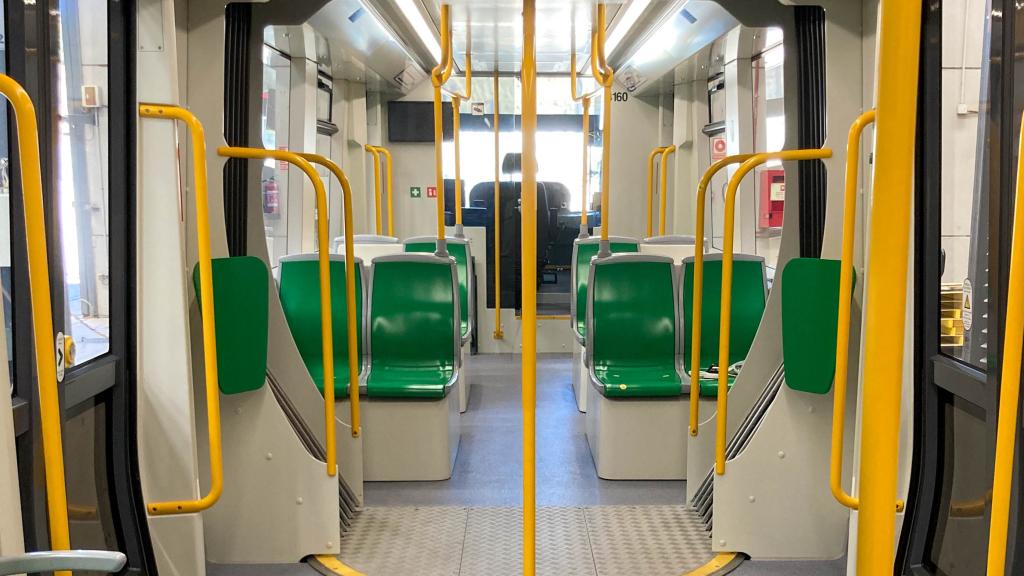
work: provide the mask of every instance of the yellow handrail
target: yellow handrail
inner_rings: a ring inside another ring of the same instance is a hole
[[[390,150],[383,146],[374,146],[384,156],[386,163],[386,184],[387,206],[388,236],[394,237],[394,209],[393,192],[393,159]]]
[[[27,92],[10,77],[0,74],[0,91],[10,102],[15,114],[26,237],[28,248],[28,266],[36,367],[42,435],[50,546],[54,551],[69,550],[70,544],[61,427],[61,417],[56,378],[56,365],[44,213],[37,122],[34,106]],[[57,576],[70,576],[70,572],[57,572]]]
[[[502,331],[501,308],[501,291],[500,272],[501,268],[500,223],[500,157],[499,153],[500,137],[500,90],[499,75],[496,68],[493,80],[494,104],[493,119],[494,141],[494,260],[495,264],[494,277],[495,312],[495,328],[493,334],[494,340],[502,340],[504,336]]]
[[[731,306],[736,193],[743,178],[757,166],[773,159],[789,161],[822,159],[832,157],[831,148],[791,150],[756,154],[741,164],[731,178],[726,192],[724,216],[724,236],[723,243],[720,335],[719,352],[716,430],[716,457],[715,470],[718,475],[725,474],[726,431],[728,399],[729,353],[731,321]]]
[[[521,361],[522,383],[523,446],[523,576],[534,576],[536,569],[536,339],[536,267],[537,179],[536,149],[537,107],[536,94],[535,29],[536,9],[535,0],[523,0],[523,53],[521,70],[522,110],[522,190],[521,194],[522,234],[521,266],[522,270],[522,350]]]
[[[892,571],[895,552],[895,510],[893,504],[897,497],[901,399],[903,378],[910,226],[912,218],[922,2],[883,1],[879,16],[876,138],[870,223],[865,292],[865,311],[863,324],[866,328],[861,396],[863,405],[872,407],[862,418],[859,497],[860,501],[857,532],[857,573],[875,575]]]
[[[611,120],[611,107],[614,76],[613,70],[605,63],[605,53],[606,4],[600,2],[597,6],[597,30],[592,32],[592,40],[596,39],[594,53],[591,57],[592,70],[595,77],[603,88],[603,120],[601,211],[601,235],[599,255],[603,256],[610,254],[609,236],[610,220],[609,210],[610,206]]]
[[[653,202],[655,182],[654,176],[655,170],[655,162],[657,158],[661,157],[666,147],[662,146],[657,146],[649,154],[647,160],[647,192],[646,215],[646,237],[653,237]]]
[[[453,60],[451,50],[450,5],[442,3],[440,8],[441,14],[441,24],[440,29],[442,54],[440,63],[432,70],[431,79],[433,88],[434,104],[435,165],[437,226],[437,254],[447,254],[445,234],[443,158],[442,151],[443,133],[442,87],[451,75],[453,64]]]
[[[696,248],[694,258],[694,274],[691,328],[691,380],[689,394],[690,409],[689,430],[690,436],[698,437],[700,365],[702,318],[703,275],[705,236],[705,207],[708,187],[714,175],[727,166],[746,161],[755,154],[739,154],[726,157],[714,163],[704,172],[697,188],[695,233],[696,237]]]
[[[380,235],[382,232],[382,217],[381,194],[381,171],[380,150],[375,146],[366,143],[363,148],[372,154],[373,160],[374,184],[375,225],[376,234]]]
[[[459,137],[460,129],[461,101],[470,100],[472,92],[472,64],[470,26],[467,25],[467,40],[465,58],[466,62],[465,81],[465,93],[449,92],[452,98],[453,122],[453,136],[455,171],[455,237],[460,238],[464,237],[463,228],[463,216],[461,170],[460,149]]]
[[[674,145],[669,145],[663,149],[661,156],[660,169],[660,208],[659,235],[665,235],[666,231],[667,197],[668,193],[667,177],[668,156],[676,151],[677,147]]]
[[[590,174],[589,159],[590,137],[590,116],[589,111],[591,98],[585,96],[581,101],[582,105],[583,141],[582,158],[582,200],[579,237],[582,238],[589,236],[589,226],[588,222],[589,204],[589,178]]]
[[[994,475],[993,480],[991,521],[990,526],[987,565],[987,576],[1004,576],[1006,562],[1009,516],[1015,453],[1015,440],[1018,427],[1022,353],[1024,345],[1024,193],[1024,158],[1018,155],[1014,210],[1014,219],[1011,242],[1005,330],[998,411]],[[1024,150],[1024,124],[1022,124],[1019,139],[1019,150]]]
[[[326,167],[341,184],[343,195],[343,215],[345,247],[347,329],[347,352],[349,368],[349,387],[351,431],[352,437],[359,437],[361,430],[361,421],[359,387],[359,368],[360,362],[357,345],[358,339],[358,331],[356,303],[354,240],[351,193],[351,187],[346,175],[338,165],[328,158],[318,154],[306,153],[299,153],[300,157],[310,162]]]
[[[151,515],[167,515],[196,513],[207,509],[217,502],[223,491],[223,467],[216,335],[208,202],[206,147],[204,129],[200,121],[189,111],[178,106],[153,104],[139,104],[139,115],[144,118],[161,118],[184,122],[190,129],[194,171],[200,290],[200,299],[204,304],[200,310],[203,335],[205,386],[211,483],[209,492],[197,500],[158,502],[148,504],[147,509]]]
[[[223,157],[246,159],[271,159],[290,163],[303,171],[313,184],[317,204],[318,246],[322,352],[324,359],[324,380],[323,389],[325,412],[325,443],[327,476],[334,476],[337,470],[336,459],[334,371],[333,321],[331,306],[329,232],[327,194],[319,175],[309,162],[296,153],[291,151],[229,146],[217,148],[217,154]],[[353,437],[358,435],[357,429],[354,425],[352,431]],[[347,252],[351,242],[347,242],[346,247]]]

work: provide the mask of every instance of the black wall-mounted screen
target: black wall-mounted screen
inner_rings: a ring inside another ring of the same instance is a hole
[[[415,142],[428,143],[434,141],[434,125],[433,102],[425,101],[389,101],[388,106],[388,141],[393,142]],[[444,103],[443,112],[443,129],[446,134],[450,134],[452,130],[452,124],[451,103]]]

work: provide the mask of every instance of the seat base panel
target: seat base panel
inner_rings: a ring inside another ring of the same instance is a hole
[[[369,481],[428,481],[450,479],[458,451],[460,438],[459,395],[453,391],[442,398],[431,400],[413,400],[366,398],[362,406],[364,480]]]

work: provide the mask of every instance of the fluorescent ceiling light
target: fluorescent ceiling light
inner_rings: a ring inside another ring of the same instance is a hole
[[[428,24],[415,0],[397,0],[397,4],[405,17],[416,33],[419,38],[430,52],[435,62],[439,64],[441,55],[441,49],[434,35],[432,27]]]
[[[626,8],[621,18],[617,20],[615,25],[606,41],[606,54],[610,55],[636,22],[652,0],[632,0]]]

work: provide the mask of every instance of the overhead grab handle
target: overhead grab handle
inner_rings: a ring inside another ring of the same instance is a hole
[[[222,494],[223,486],[223,467],[216,337],[209,216],[205,131],[199,119],[186,109],[173,105],[139,104],[139,117],[168,119],[185,123],[189,129],[192,146],[198,247],[200,300],[208,304],[200,308],[203,337],[205,384],[210,470],[210,488],[208,493],[197,500],[154,502],[147,504],[147,510],[153,516],[185,514],[200,512],[213,506]]]
[[[720,368],[718,377],[715,457],[715,470],[718,475],[723,475],[725,471],[729,371],[725,368],[729,366],[732,284],[736,194],[744,177],[756,167],[770,160],[792,161],[825,159],[832,156],[832,149],[802,149],[756,154],[742,163],[730,179],[725,198],[720,323],[719,364]]]

